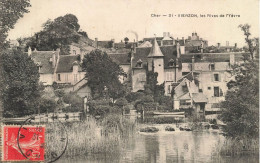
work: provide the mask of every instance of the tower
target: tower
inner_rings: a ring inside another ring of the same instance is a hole
[[[158,84],[162,84],[164,81],[164,55],[163,55],[159,46],[157,42],[156,38],[155,38],[151,48],[151,50],[148,56],[148,71],[152,71],[153,70],[158,73],[158,77],[157,78]]]

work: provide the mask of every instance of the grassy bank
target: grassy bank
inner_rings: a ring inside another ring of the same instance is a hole
[[[87,118],[87,120],[81,122],[69,123],[65,123],[65,129],[68,135],[68,144],[67,149],[65,153],[65,157],[84,156],[99,154],[103,154],[107,156],[112,155],[119,155],[121,150],[124,146],[124,143],[131,134],[134,133],[135,128],[134,124],[124,117],[119,115],[113,114],[114,115],[109,115],[98,121],[92,117]],[[65,142],[59,141],[66,134],[61,126],[54,123],[50,123],[46,125],[46,129],[47,127],[46,142],[55,142],[47,144],[47,155],[52,151],[61,151],[64,147]]]

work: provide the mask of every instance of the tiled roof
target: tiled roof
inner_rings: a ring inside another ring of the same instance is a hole
[[[153,42],[153,45],[152,46],[149,54],[148,57],[160,57],[164,56],[162,53],[162,52],[156,40],[156,37]]]
[[[79,57],[81,56],[77,55],[75,56],[65,55],[61,55],[60,58],[57,69],[57,73],[66,72],[72,72],[73,70],[73,65],[75,62],[75,61],[79,62]],[[81,71],[81,67],[79,65],[79,71]]]
[[[57,57],[58,53],[57,51],[33,51],[31,55],[31,57],[34,62],[40,66],[41,66],[40,73],[45,74],[52,74],[54,71],[54,67],[53,69],[51,60],[53,53],[55,53]]]
[[[120,65],[126,64],[130,64],[130,58],[129,53],[108,53],[108,56],[116,63]]]
[[[177,53],[176,46],[161,46],[160,49],[162,53],[164,56],[164,67],[167,68],[169,64],[168,64],[171,59],[173,59],[175,60],[177,56]],[[148,59],[147,57],[149,54],[151,50],[151,47],[146,47],[148,48],[136,48],[136,53],[134,55],[134,59],[133,57],[132,63],[133,67],[135,67],[137,63],[137,62],[140,58],[143,62],[143,64],[147,64],[147,59]]]

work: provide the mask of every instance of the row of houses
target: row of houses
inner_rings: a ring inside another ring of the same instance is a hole
[[[165,92],[165,96],[172,96],[174,101],[173,108],[177,110],[182,109],[192,108],[202,113],[219,111],[219,103],[224,100],[225,95],[227,91],[226,83],[233,78],[228,71],[231,70],[231,65],[242,62],[244,52],[238,52],[226,51],[222,53],[206,53],[202,51],[208,46],[207,40],[200,39],[196,32],[186,39],[175,39],[166,32],[163,37],[144,38],[141,44],[132,44],[132,51],[120,53],[116,52],[109,52],[108,54],[113,61],[120,65],[127,75],[119,78],[122,83],[127,82],[131,82],[131,88],[133,92],[143,91],[147,80],[147,72],[153,70],[158,73],[158,84],[164,84]],[[60,55],[59,48],[55,51],[34,51],[28,50],[28,54],[34,61],[38,67],[40,75],[40,80],[45,86],[55,83],[66,86],[66,91],[72,91],[76,92],[82,97],[90,96],[91,90],[87,85],[87,81],[84,77],[86,72],[83,71],[81,65],[83,59],[83,55],[80,48],[71,45],[70,50],[70,55]],[[196,47],[199,53],[186,52],[189,47]],[[96,44],[101,43],[96,40]]]

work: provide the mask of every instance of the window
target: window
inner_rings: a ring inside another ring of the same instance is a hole
[[[219,74],[214,74],[214,81],[219,81]]]
[[[166,72],[166,81],[173,81],[173,72]]]
[[[220,96],[220,92],[219,87],[214,87],[214,97],[219,97]]]
[[[57,77],[58,79],[56,80],[61,81],[61,75],[59,73]]]
[[[136,67],[140,67],[138,68],[142,67],[142,60],[140,58],[137,62],[137,63]]]
[[[77,82],[79,80],[77,78],[77,74],[74,74],[74,82]]]
[[[211,90],[211,87],[208,87],[208,90]]]
[[[199,92],[203,92],[203,90],[201,89],[199,89]]]
[[[191,105],[191,101],[189,100],[180,100],[180,105]]]
[[[211,71],[215,70],[215,64],[213,63],[211,64],[210,65],[210,69]]]

